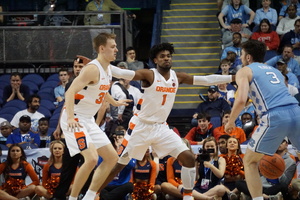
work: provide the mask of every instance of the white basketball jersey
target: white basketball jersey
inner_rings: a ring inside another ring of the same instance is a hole
[[[177,77],[175,71],[170,70],[170,77],[167,81],[156,69],[151,69],[154,73],[154,80],[151,86],[146,88],[142,88],[144,92],[139,100],[137,105],[137,109],[135,113],[139,118],[145,121],[152,122],[156,122],[161,123],[166,121],[170,113],[174,103],[177,90],[179,85]]]
[[[106,73],[103,68],[99,62],[96,59],[92,61],[88,64],[93,64],[97,66],[99,70],[99,82],[92,85],[88,85],[76,94],[75,97],[74,113],[89,118],[94,116],[97,112],[101,106],[108,91],[110,87],[110,82],[112,78],[111,70],[111,66],[109,65]]]

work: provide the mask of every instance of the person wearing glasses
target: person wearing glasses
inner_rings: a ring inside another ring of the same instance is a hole
[[[60,69],[58,73],[59,73],[60,85],[58,85],[58,86],[54,88],[54,94],[57,102],[60,102],[64,100],[65,96],[64,97],[65,91],[65,87],[69,80],[69,76],[68,71],[67,69],[62,69],[64,68]]]

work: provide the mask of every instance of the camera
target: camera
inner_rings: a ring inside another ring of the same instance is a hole
[[[199,162],[210,161],[210,153],[215,153],[215,150],[213,149],[205,149],[199,148],[199,155],[197,157],[197,161]]]

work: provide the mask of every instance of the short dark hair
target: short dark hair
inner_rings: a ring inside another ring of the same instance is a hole
[[[241,33],[237,32],[235,32],[234,31],[233,36],[235,35],[239,35],[240,38],[242,38],[242,37]]]
[[[254,62],[259,62],[263,63],[266,52],[266,45],[264,43],[257,40],[249,40],[243,43],[242,44],[242,49],[248,54],[252,56]]]
[[[18,72],[12,72],[10,78],[10,79],[14,76],[19,76],[22,80],[22,77],[20,73]]]
[[[175,52],[174,49],[173,44],[169,43],[160,43],[162,44],[154,45],[150,50],[150,58],[154,63],[154,60],[158,54],[159,52],[163,51],[167,50],[165,51],[169,51],[171,55]]]
[[[47,121],[49,124],[49,119],[45,117],[43,117],[38,120],[38,124],[41,122]]]
[[[33,98],[39,98],[37,99],[41,100],[40,96],[37,94],[33,94],[29,96],[26,100],[27,108],[29,108],[29,104],[32,102]]]
[[[266,23],[269,27],[267,33],[271,33],[272,32],[272,28],[269,20],[265,18],[261,20],[259,26],[258,25],[258,30],[255,32],[262,32],[261,29],[261,27],[262,23]]]
[[[127,54],[128,51],[134,50],[135,51],[134,47],[130,46],[126,48],[125,53]]]
[[[250,115],[251,117],[251,119],[253,119],[252,115],[250,113],[246,112],[241,115],[241,119],[246,115]]]
[[[66,68],[62,68],[58,71],[58,75],[60,72],[67,72],[68,74],[68,69]]]
[[[224,134],[225,135],[222,135],[218,138],[221,139],[225,139],[226,141],[232,136],[228,135]]]
[[[197,120],[202,119],[207,119],[205,120],[210,121],[211,117],[209,114],[205,113],[199,113],[197,117]]]

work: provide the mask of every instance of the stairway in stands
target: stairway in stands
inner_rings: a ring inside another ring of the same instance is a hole
[[[216,1],[206,0],[171,0],[170,10],[164,10],[163,14],[163,18],[161,38],[161,42],[169,42],[174,44],[175,49],[175,53],[173,56],[173,69],[176,71],[183,71],[193,75],[204,75],[211,74],[216,72],[220,61],[219,56],[221,49],[220,37],[221,37],[216,15],[217,11]],[[182,84],[179,88],[173,109],[185,109],[194,110],[201,101],[198,93],[207,94],[207,87],[203,86],[195,86]]]

